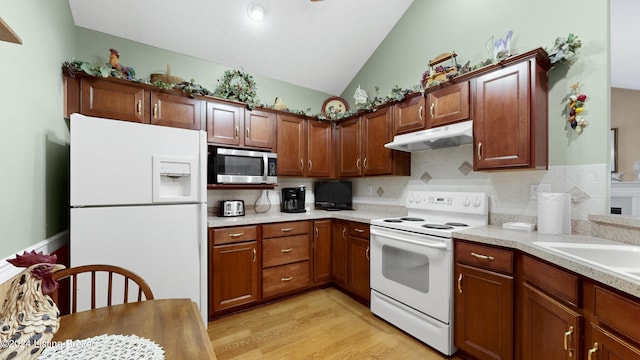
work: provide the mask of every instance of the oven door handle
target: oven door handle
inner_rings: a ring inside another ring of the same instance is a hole
[[[411,240],[406,238],[398,237],[388,234],[374,233],[374,231],[371,232],[375,235],[382,237],[384,237],[395,240],[410,243],[416,245],[421,246],[438,249],[447,249],[447,245],[442,243],[428,242],[423,242]]]

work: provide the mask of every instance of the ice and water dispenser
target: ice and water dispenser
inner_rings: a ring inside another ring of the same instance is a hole
[[[153,202],[161,203],[166,202],[194,202],[198,201],[198,191],[197,187],[198,181],[198,161],[194,158],[175,158],[159,157],[153,156]]]

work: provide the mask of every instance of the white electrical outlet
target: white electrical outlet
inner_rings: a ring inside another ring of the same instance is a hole
[[[531,184],[533,185],[530,185],[530,199],[533,200],[537,200],[538,198],[538,191],[539,185],[535,184]]]
[[[538,193],[546,192],[550,192],[551,190],[551,184],[533,184],[531,185],[530,186],[530,199],[533,200],[537,200],[538,198]]]

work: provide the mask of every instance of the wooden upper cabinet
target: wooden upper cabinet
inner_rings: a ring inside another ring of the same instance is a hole
[[[205,119],[204,101],[179,95],[157,92],[151,92],[151,124],[199,130],[204,128],[204,117]]]
[[[384,107],[374,112],[366,114],[362,118],[362,125],[363,149],[362,153],[363,159],[363,175],[386,175],[392,173],[392,150],[385,148],[384,145],[392,141],[393,137],[392,131],[393,119],[393,113],[390,107]]]
[[[246,110],[244,118],[244,145],[248,147],[252,147],[268,149],[273,149],[276,145],[276,117],[274,113],[257,110]]]
[[[393,133],[396,135],[425,129],[427,125],[425,107],[425,98],[420,94],[416,94],[394,105],[394,129]]]
[[[81,91],[80,112],[85,115],[113,119],[144,123],[149,123],[150,121],[146,106],[148,106],[147,99],[145,98],[146,92],[143,88],[135,87],[120,83],[107,81],[95,78],[81,78]]]
[[[207,139],[209,143],[224,145],[240,146],[243,142],[244,138],[244,133],[240,128],[244,109],[233,105],[214,102],[207,102],[206,124],[207,134]]]
[[[361,131],[361,123],[360,118],[355,118],[339,123],[337,127],[337,142],[336,146],[338,155],[338,177],[361,176],[361,153],[360,155],[362,138]]]
[[[306,142],[306,120],[302,117],[285,114],[277,114],[277,128],[278,176],[305,176],[306,162],[305,152],[307,147]]]
[[[307,167],[306,176],[313,177],[332,177],[335,173],[335,165],[333,153],[332,131],[332,127],[330,123],[309,119],[307,122],[307,132],[308,136],[307,143]]]
[[[426,101],[427,109],[427,128],[434,127],[469,119],[470,117],[470,89],[469,80],[464,82],[456,83],[428,93]]]
[[[539,58],[542,52],[533,52],[522,55],[518,61],[475,78],[476,84],[474,118],[474,170],[513,168],[527,168],[546,169],[548,164],[548,136],[547,132],[548,102],[548,87],[547,82],[548,60]]]

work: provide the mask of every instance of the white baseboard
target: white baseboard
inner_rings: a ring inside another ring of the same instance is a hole
[[[69,231],[65,230],[27,248],[23,250],[29,252],[33,250],[47,254],[49,254],[57,250],[69,242]],[[22,268],[17,268],[5,260],[15,257],[13,255],[0,261],[0,284],[1,284],[11,279],[25,269]],[[18,253],[22,254],[22,250]]]

